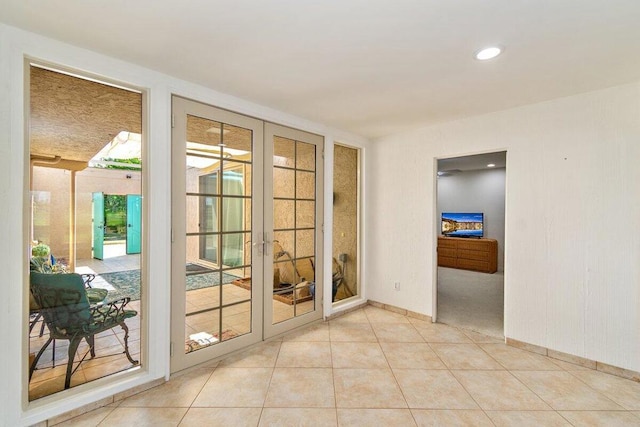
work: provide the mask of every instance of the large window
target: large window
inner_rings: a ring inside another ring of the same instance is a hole
[[[141,325],[144,291],[139,259],[144,251],[142,187],[142,96],[140,92],[84,79],[32,65],[30,69],[29,99],[30,105],[29,131],[31,204],[25,215],[31,224],[28,245],[31,252],[29,294],[29,399],[33,400],[119,372],[136,369],[142,364]]]
[[[334,302],[343,300],[359,295],[359,289],[359,157],[360,153],[358,149],[336,144],[334,150],[333,227],[333,262],[332,266],[333,282],[333,290],[332,294]]]

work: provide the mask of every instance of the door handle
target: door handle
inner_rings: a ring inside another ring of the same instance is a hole
[[[268,256],[269,248],[269,244],[271,244],[271,242],[269,239],[269,233],[265,232],[264,235],[264,255],[267,256]]]
[[[258,255],[261,256],[263,255],[265,241],[263,240],[259,242],[255,242],[251,245],[258,248]]]

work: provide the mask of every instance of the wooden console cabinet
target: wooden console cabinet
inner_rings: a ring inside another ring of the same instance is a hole
[[[438,255],[438,266],[464,269],[490,273],[495,273],[497,270],[497,252],[498,247],[497,240],[493,239],[479,238],[481,239],[448,237],[439,236],[437,249]]]

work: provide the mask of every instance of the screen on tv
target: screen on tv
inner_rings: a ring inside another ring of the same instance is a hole
[[[446,236],[457,237],[483,237],[483,213],[458,213],[442,212],[442,234]]]

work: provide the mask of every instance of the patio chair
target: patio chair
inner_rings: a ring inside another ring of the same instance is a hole
[[[137,316],[137,312],[133,310],[126,310],[125,306],[131,300],[127,297],[105,303],[90,305],[82,276],[76,273],[52,274],[32,272],[30,276],[30,282],[31,292],[38,306],[50,333],[47,341],[37,354],[30,367],[29,376],[30,380],[41,356],[52,341],[62,339],[69,341],[68,358],[64,389],[69,388],[71,377],[86,357],[86,352],[74,370],[73,366],[76,352],[80,343],[84,339],[89,346],[89,353],[91,358],[95,357],[95,344],[94,335],[113,328],[119,325],[124,331],[124,352],[129,361],[134,365],[139,363],[130,356],[128,345],[128,328],[124,320]]]
[[[95,274],[81,274],[87,294],[88,299],[90,304],[95,304],[103,302],[106,298],[108,293],[108,289],[98,288],[93,288],[91,283],[95,278]],[[34,327],[42,317],[39,307],[32,294],[30,296],[29,306],[30,312],[29,329],[29,333],[31,333]],[[31,272],[37,272],[50,274],[54,274],[53,271],[48,270],[42,266],[42,262],[38,263],[38,260],[32,258],[31,263]],[[39,336],[43,336],[45,323],[42,323]]]

